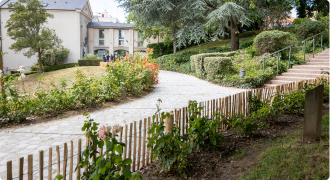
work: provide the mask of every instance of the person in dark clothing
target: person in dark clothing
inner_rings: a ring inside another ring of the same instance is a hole
[[[103,57],[103,62],[106,62],[106,54],[104,52]]]
[[[109,54],[108,53],[106,57],[107,61],[108,63],[110,58]]]
[[[113,63],[114,61],[114,56],[111,54],[110,58]]]

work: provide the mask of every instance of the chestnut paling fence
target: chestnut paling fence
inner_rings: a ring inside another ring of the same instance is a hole
[[[74,144],[73,140],[69,142],[70,146],[66,143],[62,146],[56,146],[55,149],[51,148],[45,151],[41,150],[36,158],[31,154],[27,156],[27,164],[24,165],[24,157],[18,158],[18,170],[13,171],[12,161],[7,161],[7,180],[17,179],[21,180],[26,179],[30,180],[35,179],[44,179],[53,180],[57,174],[61,174],[65,180],[79,179],[78,176],[83,173],[85,169],[78,168],[75,172],[76,165],[80,163],[82,149],[89,143],[87,139],[84,144],[82,139],[78,139]],[[271,101],[272,95],[286,93],[297,90],[303,89],[304,85],[314,83],[314,80],[305,80],[303,81],[290,83],[273,87],[254,89],[229,96],[198,103],[198,107],[205,107],[201,111],[201,116],[209,116],[213,119],[217,117],[211,116],[216,112],[218,112],[225,115],[225,118],[230,118],[234,114],[249,114],[249,97],[257,95],[261,101],[266,100],[266,99]],[[150,117],[131,123],[122,127],[117,136],[118,140],[125,143],[126,145],[123,152],[123,159],[127,158],[131,158],[133,162],[131,168],[133,172],[138,170],[148,165],[151,161],[151,149],[147,147],[147,138],[151,136],[147,132],[151,127],[153,122],[163,121],[157,114],[154,120]],[[184,107],[170,112],[170,117],[166,119],[166,129],[175,126],[181,127],[181,133],[186,134],[189,125],[188,120],[189,118],[188,107]],[[322,77],[329,82],[329,76]],[[226,127],[222,125],[221,129],[224,130]],[[322,79],[318,78],[315,82],[318,82]],[[103,149],[98,151],[102,154]]]

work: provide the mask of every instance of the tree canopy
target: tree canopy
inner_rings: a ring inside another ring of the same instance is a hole
[[[23,54],[29,58],[37,53],[38,55],[39,70],[41,73],[42,69],[41,55],[45,50],[53,48],[60,45],[62,41],[59,39],[55,33],[55,31],[44,26],[48,18],[53,18],[53,15],[47,12],[43,5],[37,0],[18,0],[17,2],[8,4],[9,10],[12,14],[7,22],[5,27],[8,28],[7,36],[16,41],[9,47],[16,52],[24,51]]]

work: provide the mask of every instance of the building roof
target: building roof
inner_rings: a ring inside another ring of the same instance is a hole
[[[87,0],[41,0],[40,2],[44,5],[47,10],[71,10],[82,9],[85,4],[86,4]],[[17,0],[2,0],[0,3],[0,8],[4,8],[4,9],[8,8],[8,3],[15,2],[17,2]]]
[[[103,28],[131,28],[135,25],[133,24],[118,23],[108,22],[89,22],[87,25],[87,27]]]

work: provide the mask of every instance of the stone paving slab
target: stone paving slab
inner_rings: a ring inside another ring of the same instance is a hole
[[[241,92],[246,90],[234,88],[222,87],[189,75],[167,71],[160,71],[159,78],[159,84],[155,85],[155,90],[151,93],[143,98],[127,103],[106,109],[94,112],[90,114],[91,118],[102,125],[106,124],[113,125],[117,124],[124,125],[145,118],[150,117],[157,111],[156,104],[158,99],[162,99],[161,107],[162,111],[171,111],[177,108],[186,107],[189,100],[205,101],[223,97]],[[8,129],[0,132],[0,178],[6,179],[6,164],[8,160],[13,160],[13,167],[14,177],[17,177],[18,159],[24,156],[24,172],[27,172],[27,154],[34,154],[34,170],[37,169],[38,157],[39,150],[44,150],[45,160],[47,160],[44,164],[48,166],[48,148],[53,146],[53,162],[55,162],[55,148],[58,144],[62,149],[64,143],[68,142],[68,148],[70,151],[70,146],[69,142],[73,139],[74,147],[77,147],[77,142],[80,137],[84,140],[83,132],[80,130],[86,118],[81,115],[71,117],[23,127],[12,130]],[[53,178],[55,177],[56,171],[56,165],[53,165]],[[38,174],[36,170],[34,179],[38,178]],[[46,167],[44,174],[48,172]],[[78,148],[74,148],[76,152]]]

